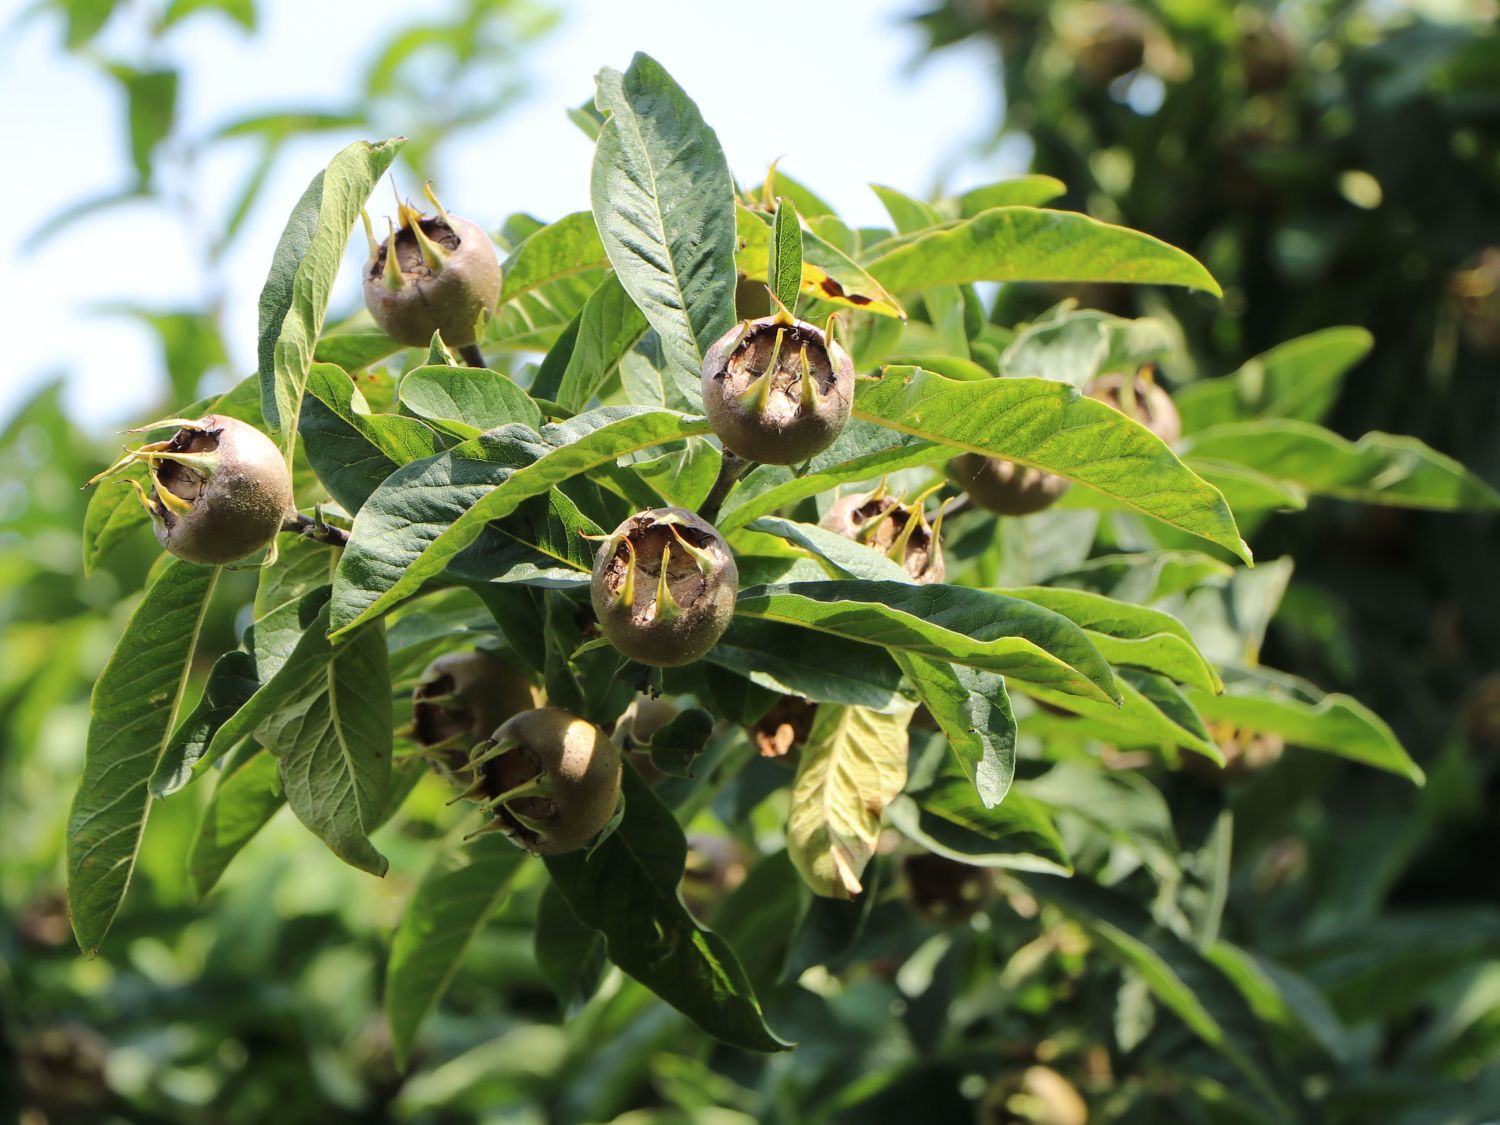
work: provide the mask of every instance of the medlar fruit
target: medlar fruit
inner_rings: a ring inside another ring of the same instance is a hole
[[[934,522],[929,526],[919,497],[910,505],[903,503],[901,498],[887,495],[883,484],[878,490],[842,497],[833,504],[820,522],[821,527],[875,548],[902,565],[910,577],[921,585],[943,582],[945,568],[940,541],[941,526],[945,508],[940,508]]]
[[[817,704],[798,696],[784,694],[748,731],[762,758],[781,758],[806,743],[816,716]]]
[[[604,634],[621,653],[643,663],[667,668],[687,664],[703,656],[720,639],[734,611],[739,574],[728,545],[714,527],[693,513],[681,508],[659,508],[640,513],[624,520],[598,549],[591,584],[592,603]]]
[[[130,481],[151,518],[156,539],[170,553],[191,562],[218,565],[237,561],[272,543],[294,509],[291,477],[281,450],[261,431],[237,419],[215,413],[195,420],[174,418],[153,423],[134,432],[172,425],[180,427],[172,438],[131,449],[114,465],[90,480],[92,484],[138,461],[147,464],[153,487],[149,495],[136,481]]]
[[[470,747],[477,741],[486,738],[503,722],[522,711],[534,708],[538,701],[533,686],[515,665],[485,650],[446,653],[432,661],[423,672],[413,692],[413,731],[415,740],[425,748],[438,766],[453,774],[462,770],[468,762]]]
[[[995,884],[993,874],[989,869],[962,863],[936,854],[920,852],[906,855],[902,861],[902,871],[910,902],[915,910],[930,921],[940,924],[965,923],[975,914],[985,909],[995,896]]]
[[[1181,438],[1181,416],[1167,391],[1154,382],[1150,365],[1130,379],[1123,373],[1109,373],[1098,376],[1085,387],[1085,395],[1104,402],[1144,425],[1168,445],[1173,445]]]
[[[436,331],[449,346],[462,347],[475,342],[481,317],[496,307],[501,289],[501,270],[493,242],[485,231],[468,220],[447,213],[429,188],[425,192],[438,214],[427,218],[409,204],[398,202],[399,228],[392,223],[387,241],[378,244],[365,219],[371,254],[364,272],[363,292],[366,305],[380,329],[397,342],[410,346],[427,346]]]
[[[609,823],[616,809],[621,789],[622,765],[616,746],[600,727],[560,708],[544,707],[521,712],[497,727],[490,739],[475,745],[469,766],[478,776],[464,796],[478,800],[494,814],[492,828],[505,833],[511,840],[536,855],[557,855],[583,848]]]
[[[854,377],[853,362],[845,350],[818,328],[784,313],[742,322],[711,346],[704,360],[702,384],[705,413],[724,447],[745,460],[790,466],[805,461],[830,446],[846,426],[852,410]]]
[[[1033,514],[1051,506],[1068,490],[1070,482],[1064,478],[1030,466],[1022,466],[1007,460],[969,453],[956,457],[949,465],[950,474],[958,485],[963,488],[977,506],[998,515],[1017,516]]]

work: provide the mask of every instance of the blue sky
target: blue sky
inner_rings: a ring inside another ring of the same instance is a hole
[[[586,206],[590,144],[562,115],[591,94],[593,75],[602,64],[624,68],[635,49],[656,56],[696,100],[719,135],[738,177],[754,181],[772,159],[816,188],[854,222],[879,222],[884,216],[866,183],[881,182],[923,195],[944,184],[960,188],[1026,170],[1024,149],[988,147],[999,113],[993,57],[976,45],[920,60],[921,35],[905,21],[915,0],[807,0],[793,5],[689,4],[667,0],[563,0],[564,21],[526,57],[532,89],[510,114],[465,136],[464,157],[449,160],[437,189],[448,206],[491,227],[519,209],[548,219]],[[204,276],[185,228],[156,205],[103,211],[31,251],[28,223],[129,181],[122,106],[116,87],[62,49],[59,21],[33,18],[0,39],[0,113],[19,175],[0,176],[0,269],[4,270],[10,377],[0,382],[0,419],[47,378],[65,374],[73,414],[94,431],[116,428],[149,407],[164,383],[154,334],[127,319],[91,310],[122,299],[164,309],[194,304]],[[261,0],[261,28],[251,37],[217,16],[197,16],[174,31],[176,55],[192,60],[179,97],[190,135],[256,110],[339,102],[356,83],[376,43],[419,11],[395,0]],[[314,173],[348,137],[325,134],[289,147],[231,253],[226,330],[234,375],[253,371],[257,297],[284,217]],[[248,148],[224,151],[205,167],[194,207],[211,233],[252,157]],[[334,293],[333,310],[346,312],[358,301],[354,246]],[[128,32],[111,27],[100,43],[104,52],[129,52]],[[0,26],[12,26],[18,8],[0,0]],[[770,46],[794,17],[793,46]]]

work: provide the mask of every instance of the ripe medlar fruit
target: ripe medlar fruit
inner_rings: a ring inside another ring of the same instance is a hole
[[[956,483],[964,489],[978,507],[1000,515],[1017,516],[1033,514],[1051,506],[1068,490],[1070,482],[1064,478],[1029,466],[1022,466],[1008,460],[986,457],[980,454],[966,453],[950,462],[949,471]]]
[[[237,561],[272,543],[294,509],[291,477],[281,450],[261,431],[235,418],[214,414],[194,420],[175,418],[153,423],[134,432],[172,425],[180,427],[171,438],[129,450],[119,462],[90,480],[92,484],[138,461],[147,464],[154,489],[148,494],[136,481],[130,481],[151,518],[157,541],[173,555],[195,563],[218,565]]]
[[[945,508],[940,508],[933,524],[928,524],[920,497],[909,505],[902,502],[902,498],[888,495],[883,484],[878,490],[842,497],[833,504],[820,522],[820,526],[848,538],[875,548],[902,565],[910,577],[920,584],[930,584],[944,581],[945,569],[940,540],[941,526]]]
[[[1167,391],[1154,382],[1150,365],[1131,378],[1118,372],[1099,375],[1085,387],[1085,395],[1104,402],[1144,425],[1168,445],[1173,445],[1181,438],[1181,416]]]
[[[940,924],[965,923],[975,914],[985,909],[994,898],[996,889],[993,874],[989,869],[965,864],[933,853],[919,852],[906,855],[902,861],[902,871],[909,900],[916,911],[930,921]]]
[[[787,465],[801,463],[830,446],[848,422],[853,404],[854,373],[852,360],[844,349],[817,327],[783,313],[740,323],[712,346],[704,358],[702,385],[705,414],[727,450],[749,461]]]
[[[433,660],[423,672],[413,692],[413,735],[440,767],[453,774],[462,770],[468,762],[470,748],[475,742],[486,738],[503,722],[522,711],[534,708],[538,701],[533,686],[515,665],[485,650],[447,653]]]
[[[511,840],[536,855],[557,855],[583,848],[609,823],[616,809],[621,789],[622,763],[615,745],[600,727],[560,708],[546,707],[522,711],[499,726],[489,740],[476,744],[469,766],[478,776],[464,795],[481,801],[494,815],[493,829],[504,832]]]
[[[365,218],[370,250],[363,285],[365,303],[378,326],[392,339],[409,346],[427,346],[437,331],[448,346],[462,347],[475,342],[481,317],[495,308],[501,291],[501,270],[493,242],[485,231],[468,220],[447,213],[429,188],[425,192],[438,213],[428,218],[408,204],[398,202],[399,228],[392,223],[387,241],[377,244]]]
[[[665,667],[681,666],[700,658],[715,644],[729,623],[737,597],[738,569],[726,542],[712,525],[683,508],[660,508],[639,513],[624,520],[598,549],[591,584],[592,603],[604,634],[621,653],[642,663]]]

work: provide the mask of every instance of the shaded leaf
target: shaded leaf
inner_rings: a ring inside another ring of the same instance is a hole
[[[285,803],[278,764],[274,756],[256,744],[247,742],[227,761],[206,807],[188,856],[188,877],[195,896],[201,900],[209,893],[233,858]]]
[[[398,392],[400,405],[418,417],[441,423],[458,423],[464,430],[463,437],[472,437],[481,432],[514,422],[536,429],[542,425],[541,411],[524,391],[506,376],[498,372],[481,368],[430,365],[416,368],[403,377]]]
[[[1045,805],[1018,791],[1010,793],[999,807],[985,807],[970,780],[954,770],[944,770],[918,791],[896,798],[887,813],[888,821],[903,834],[936,854],[970,865],[1063,875],[1072,874],[1072,863],[1067,849]]]
[[[1329,328],[1287,341],[1247,361],[1236,371],[1228,376],[1191,382],[1173,394],[1186,432],[1191,433],[1216,425],[1254,418],[1290,418],[1317,423],[1337,396],[1347,371],[1362,360],[1373,345],[1373,336],[1363,328],[1345,326]]]
[[[895,657],[922,701],[948,740],[961,767],[985,809],[992,809],[1006,798],[1014,777],[1017,728],[1002,676],[907,652]]]

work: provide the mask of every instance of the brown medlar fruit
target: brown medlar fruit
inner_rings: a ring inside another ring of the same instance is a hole
[[[456,773],[466,766],[473,743],[486,738],[505,720],[538,704],[537,693],[525,675],[514,665],[489,651],[478,650],[447,653],[428,663],[413,692],[413,735],[443,769]]]
[[[901,564],[911,578],[921,584],[940,583],[946,574],[941,547],[940,535],[944,509],[940,508],[932,525],[928,524],[920,497],[911,504],[902,503],[902,498],[888,495],[883,484],[878,490],[842,497],[833,504],[820,522],[821,527],[874,548]]]
[[[1132,378],[1118,372],[1099,375],[1085,387],[1085,395],[1104,402],[1144,425],[1170,447],[1180,439],[1182,432],[1180,415],[1168,392],[1155,383],[1149,365]]]
[[[1032,514],[1048,508],[1068,490],[1070,482],[1064,478],[1030,466],[1022,466],[1010,461],[967,452],[949,463],[949,474],[979,507],[999,515],[1020,516]]]
[[[660,508],[639,513],[624,520],[598,549],[591,584],[592,603],[604,634],[621,653],[643,663],[665,667],[687,664],[703,656],[720,639],[734,611],[739,573],[726,541],[712,525],[683,508]]]

